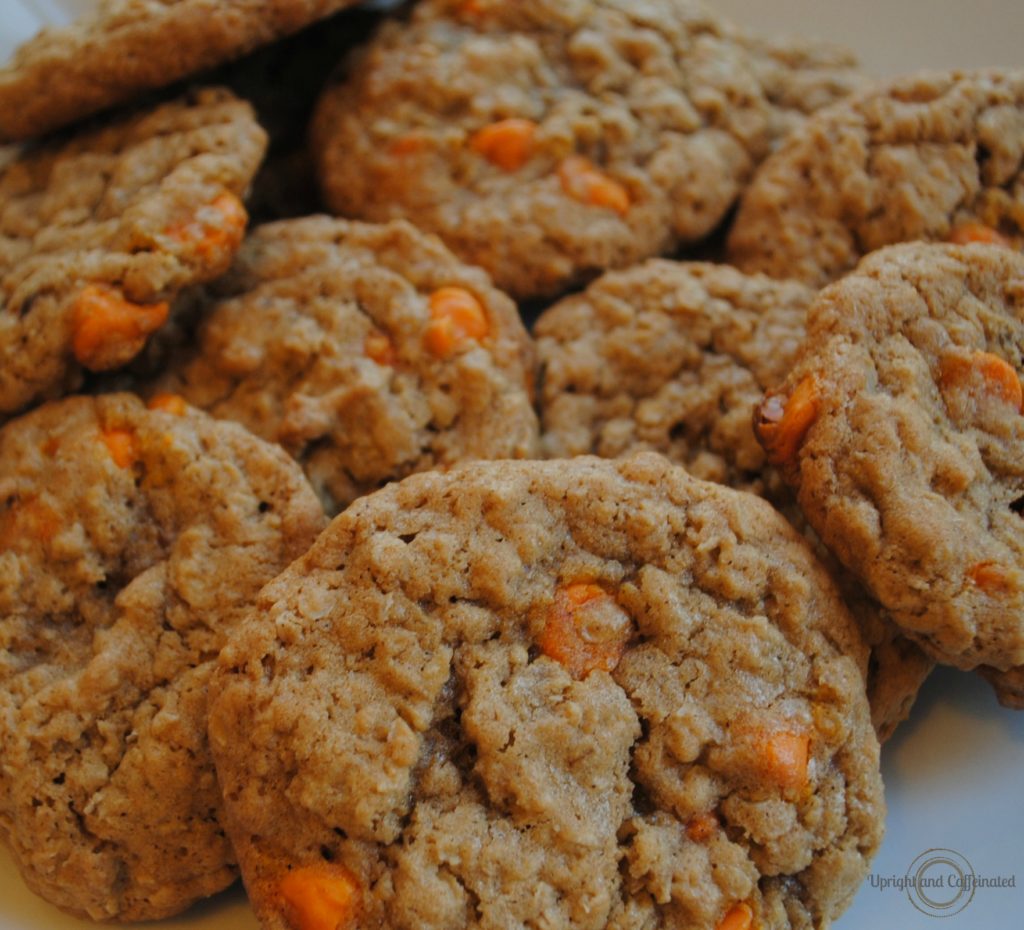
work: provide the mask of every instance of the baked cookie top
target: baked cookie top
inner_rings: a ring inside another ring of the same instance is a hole
[[[439,241],[400,221],[379,225],[353,223],[321,216],[268,224],[252,232],[230,274],[215,286],[223,298],[209,307],[198,335],[198,349],[160,382],[160,390],[175,392],[219,417],[237,420],[261,436],[282,443],[301,463],[330,510],[340,509],[360,495],[407,474],[472,458],[521,458],[537,454],[538,430],[530,395],[534,374],[533,347],[513,302],[490,284],[486,274],[457,260]]]
[[[353,0],[106,0],[100,0],[95,9],[64,28],[47,27],[17,50],[11,61],[0,67],[0,139],[26,139],[52,130],[245,53],[357,1]]]
[[[69,392],[80,382],[83,369],[102,371],[125,364],[141,351],[150,335],[166,322],[176,295],[187,286],[210,279],[225,271],[242,240],[247,218],[241,199],[261,160],[266,140],[248,105],[223,90],[209,89],[44,146],[27,148],[0,172],[0,418],[32,402]]]
[[[612,459],[641,450],[659,451],[697,477],[761,495],[772,502],[802,534],[808,527],[779,473],[768,463],[753,431],[752,412],[767,389],[785,379],[805,334],[805,314],[816,293],[802,284],[742,273],[727,266],[654,259],[631,270],[607,273],[580,294],[564,299],[541,315],[534,328],[540,362],[540,402],[543,450],[553,458],[591,453]],[[867,686],[872,717],[880,737],[886,739],[905,716],[933,664],[901,637],[854,581],[847,577],[811,532],[816,553],[833,573],[872,650]]]
[[[501,288],[518,297],[547,296],[609,268],[626,266],[705,236],[720,222],[785,121],[772,98],[781,96],[786,72],[813,71],[819,100],[829,99],[852,81],[850,60],[840,57],[826,67],[827,55],[786,56],[750,42],[702,5],[690,0],[649,0],[641,4],[610,0],[519,0],[424,0],[404,19],[387,24],[326,89],[313,119],[312,138],[321,184],[332,211],[378,221],[402,216],[439,235],[462,258],[487,269]]]
[[[579,294],[564,299],[540,315],[534,327],[541,372],[539,396],[544,450],[550,457],[569,457],[589,453],[612,458],[643,449],[661,452],[699,478],[715,481],[765,496],[778,503],[783,495],[782,483],[772,472],[751,428],[751,412],[767,388],[783,380],[804,336],[804,316],[816,293],[799,283],[746,275],[728,266],[654,259],[633,268],[604,275]]]
[[[296,465],[280,449],[193,409],[177,413],[146,409],[136,397],[124,394],[54,401],[5,426],[0,438],[0,831],[29,887],[62,909],[94,919],[147,920],[169,915],[228,885],[236,875],[235,858],[219,821],[221,802],[205,734],[206,687],[216,654],[259,588],[308,547],[325,521],[319,503]]]
[[[936,659],[967,668],[984,663],[1003,669],[1024,663],[1024,529],[1020,514],[1024,488],[1024,421],[1019,373],[1024,365],[1024,254],[998,246],[917,244],[890,247],[866,258],[854,273],[823,290],[809,311],[807,341],[789,376],[760,406],[755,428],[772,461],[784,469],[796,486],[799,503],[814,529],[900,624]]]
[[[920,239],[961,241],[1000,238],[1020,248],[1024,241],[1024,71],[983,70],[917,74],[882,84],[814,115],[758,171],[744,195],[728,240],[728,260],[743,269],[822,286],[854,267],[862,256],[886,245]]]
[[[877,743],[869,721],[862,680],[863,642],[825,574],[790,526],[758,498],[692,478],[660,456],[647,453],[619,463],[586,457],[571,461],[475,463],[405,479],[356,502],[334,521],[309,552],[264,589],[249,619],[222,653],[211,691],[210,737],[227,803],[227,820],[253,906],[265,928],[534,926],[575,927],[727,926],[804,927],[825,925],[851,897],[881,836],[883,809]]]

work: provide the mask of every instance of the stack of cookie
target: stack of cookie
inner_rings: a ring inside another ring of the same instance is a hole
[[[62,909],[98,920],[148,920],[176,913],[242,875],[255,913],[266,930],[490,926],[625,930],[677,925],[718,930],[826,927],[850,902],[881,840],[884,814],[878,746],[904,718],[934,661],[983,670],[1008,704],[1024,704],[1024,391],[1024,71],[932,74],[872,85],[842,49],[752,37],[692,0],[424,0],[389,13],[325,0],[104,0],[89,19],[33,39],[0,74],[0,138],[19,143],[0,171],[0,832],[28,885]],[[275,42],[214,74],[193,74]]]

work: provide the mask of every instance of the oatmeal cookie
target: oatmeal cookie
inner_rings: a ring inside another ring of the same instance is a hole
[[[378,221],[401,217],[440,235],[461,258],[487,269],[501,288],[517,297],[548,296],[611,267],[622,267],[704,237],[717,226],[796,109],[783,89],[790,71],[817,89],[807,99],[825,100],[842,91],[852,67],[845,57],[793,53],[750,41],[702,5],[691,0],[572,0],[519,0],[423,0],[406,19],[387,24],[370,44],[350,59],[322,97],[313,121],[312,144],[326,201],[339,214]]]
[[[826,575],[793,529],[761,499],[693,478],[655,453],[629,459],[476,463],[408,478],[352,504],[296,563],[263,590],[252,614],[222,654],[211,692],[210,737],[226,799],[227,821],[256,913],[267,930],[353,925],[393,928],[529,927],[613,928],[755,926],[768,928],[825,926],[851,898],[881,837],[883,810],[878,754],[862,683],[863,641]]]
[[[0,171],[0,419],[35,401],[68,393],[80,384],[83,370],[105,371],[128,363],[173,313],[174,299],[187,286],[211,279],[226,270],[243,237],[247,219],[241,199],[261,160],[266,140],[248,105],[222,89],[209,89],[41,147],[29,147]]]
[[[159,390],[178,393],[216,416],[237,420],[263,437],[279,442],[300,461],[330,511],[340,509],[360,495],[411,472],[449,465],[468,458],[523,458],[537,454],[538,430],[529,392],[534,378],[533,347],[512,301],[493,287],[485,274],[458,261],[435,237],[424,235],[402,220],[374,226],[320,216],[269,224],[257,229],[246,242],[231,273],[215,286],[222,298],[208,308],[198,336],[198,348],[161,380]]]
[[[613,458],[644,449],[661,452],[696,476],[758,494],[772,502],[800,532],[806,534],[833,575],[872,648],[867,685],[873,720],[881,738],[888,738],[909,709],[932,664],[916,647],[902,638],[855,582],[845,574],[811,532],[777,471],[768,464],[752,428],[751,413],[767,389],[786,377],[805,334],[804,318],[816,293],[802,284],[746,275],[727,266],[654,260],[626,271],[608,273],[579,294],[565,299],[541,315],[534,328],[541,368],[540,395],[543,451],[553,458],[591,453]]]
[[[1024,421],[1019,373],[1024,365],[1024,255],[998,246],[915,244],[889,247],[866,258],[855,272],[822,291],[808,312],[808,338],[789,376],[759,407],[755,429],[770,458],[794,484],[801,507],[814,529],[903,629],[937,660],[969,669],[983,663],[1004,670],[1024,663]]]
[[[350,0],[115,0],[101,0],[93,11],[67,27],[48,27],[16,51],[12,60],[0,69],[0,139],[25,139],[45,133],[127,100],[243,54],[356,2]]]
[[[197,899],[226,887],[236,876],[235,858],[220,823],[221,800],[205,734],[207,685],[216,655],[258,589],[310,545],[325,520],[319,503],[295,463],[279,450],[232,424],[219,422],[196,410],[148,410],[131,394],[54,401],[7,425],[0,433],[0,830],[28,886],[59,908],[96,920],[149,920],[176,913]]]
[[[889,244],[918,240],[970,241],[981,236],[1024,248],[1024,71],[990,71],[930,73],[900,78],[854,96],[811,117],[758,171],[743,198],[728,240],[728,260],[743,269],[822,286],[854,267],[863,255]]]

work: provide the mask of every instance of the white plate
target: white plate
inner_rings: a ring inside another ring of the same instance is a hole
[[[1007,929],[1024,925],[1024,808],[1021,798],[1021,777],[1024,773],[1024,714],[999,709],[987,685],[975,677],[942,669],[928,682],[911,718],[882,751],[889,810],[886,841],[873,864],[872,878],[863,885],[850,909],[836,924],[837,930],[898,927],[902,930],[972,930],[976,927]],[[1024,10],[1023,0],[859,0],[714,0],[713,5],[753,29],[776,34],[799,34],[843,42],[857,51],[867,70],[883,75],[925,67],[1023,66]],[[7,854],[0,849],[0,930],[78,930],[95,925],[67,918],[25,890]],[[87,0],[0,0],[0,61],[41,22],[59,22]],[[238,888],[180,917],[157,925],[163,930],[257,930]],[[929,881],[943,884],[924,890],[933,907],[896,886],[912,866]],[[969,868],[987,882],[1003,882],[1004,887],[978,886],[972,895],[948,884],[950,878]],[[943,923],[936,925],[937,914],[945,914]]]

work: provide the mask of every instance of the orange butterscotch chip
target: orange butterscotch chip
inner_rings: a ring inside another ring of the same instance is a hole
[[[705,842],[712,837],[720,825],[717,816],[711,812],[706,812],[695,817],[688,822],[685,829],[688,838],[692,841],[700,843]]]
[[[48,542],[54,538],[62,525],[62,520],[55,510],[34,496],[13,503],[5,510],[0,512],[0,549],[13,549],[19,541],[37,541]]]
[[[559,167],[558,172],[562,187],[567,195],[583,203],[598,207],[609,209],[624,216],[630,208],[630,197],[625,187],[602,172],[587,159],[581,156],[571,156],[563,160]]]
[[[750,906],[745,903],[734,904],[718,924],[715,930],[750,930],[753,920],[753,912]]]
[[[414,132],[400,136],[391,141],[388,147],[388,151],[391,155],[400,157],[415,154],[425,149],[427,145],[427,139],[423,134]]]
[[[987,561],[972,566],[967,572],[967,576],[972,584],[983,592],[990,594],[1004,594],[1013,590],[1015,585],[1003,566],[995,562]]]
[[[136,437],[130,430],[116,429],[104,429],[101,434],[102,439],[107,448],[112,459],[119,468],[130,468],[138,458],[138,451]]]
[[[137,304],[127,300],[120,292],[106,285],[90,284],[82,288],[71,307],[72,339],[72,353],[81,364],[92,371],[102,371],[122,365],[131,360],[142,349],[148,336],[165,323],[169,312],[169,305],[165,302],[153,304]]]
[[[367,335],[364,342],[364,352],[366,356],[378,364],[384,366],[393,367],[397,364],[398,358],[393,342],[387,334],[377,329],[373,329]]]
[[[425,343],[428,350],[438,358],[445,358],[485,338],[489,332],[489,324],[481,303],[472,293],[460,287],[442,287],[431,294],[429,300],[430,319],[425,332]]]
[[[538,641],[538,646],[544,654],[563,665],[574,678],[581,680],[595,670],[610,672],[619,664],[632,631],[632,623],[629,617],[605,589],[593,583],[574,583],[556,589],[554,600],[545,615],[545,624]]]
[[[519,118],[509,118],[489,125],[476,132],[470,139],[470,147],[493,164],[506,171],[513,172],[522,167],[531,158],[537,125],[531,120]]]
[[[293,930],[341,930],[350,924],[358,910],[359,900],[359,885],[354,875],[343,866],[330,863],[322,863],[297,868],[287,873],[281,880],[278,887],[286,919]]]
[[[176,416],[184,416],[187,411],[187,402],[179,395],[171,393],[158,393],[151,398],[147,404],[147,408],[151,410],[164,412],[172,414]]]
[[[210,203],[201,205],[190,217],[167,228],[166,234],[207,265],[217,267],[226,266],[242,242],[248,220],[248,215],[240,199],[230,192],[223,192]]]
[[[978,390],[987,395],[1002,400],[1018,412],[1024,410],[1024,393],[1016,370],[1001,358],[986,351],[976,350],[966,355],[950,354],[943,357],[940,366],[939,382],[942,389]]]
[[[1005,247],[1011,247],[1010,241],[996,230],[991,227],[976,221],[970,221],[959,225],[951,230],[947,238],[950,243],[963,245],[977,243],[997,245]]]
[[[787,400],[778,395],[773,395],[766,398],[759,407],[755,415],[754,429],[759,442],[765,450],[770,463],[776,465],[787,465],[794,462],[800,447],[808,431],[818,415],[818,393],[816,384],[811,376],[806,376],[797,385]]]
[[[765,778],[784,789],[799,790],[807,783],[810,738],[807,734],[788,731],[778,731],[761,734],[757,744],[760,757],[760,769]]]

